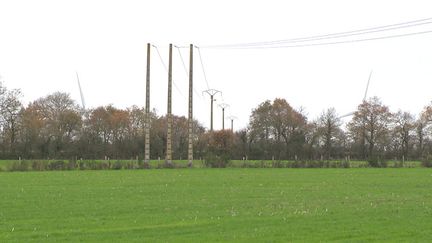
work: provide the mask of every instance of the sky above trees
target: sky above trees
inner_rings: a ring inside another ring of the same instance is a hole
[[[230,1],[226,0],[213,2],[193,1],[26,1],[0,1],[0,71],[1,79],[7,87],[22,89],[24,104],[57,91],[68,92],[74,100],[80,101],[75,71],[79,73],[87,105],[94,108],[108,104],[124,109],[133,105],[144,106],[146,51],[146,42],[156,45],[166,64],[168,43],[182,46],[192,43],[198,46],[276,40],[341,32],[392,24],[431,17],[429,1],[309,1]],[[369,91],[369,97],[378,96],[394,113],[399,108],[417,115],[431,99],[430,93],[432,53],[432,33],[401,38],[335,45],[294,48],[237,50],[200,48],[208,83],[205,81],[197,51],[195,51],[195,118],[209,128],[209,98],[202,95],[202,91],[210,87],[222,91],[223,96],[217,96],[216,104],[223,102],[230,104],[225,114],[238,117],[234,128],[247,127],[251,110],[264,100],[272,100],[277,97],[286,99],[292,107],[298,109],[302,106],[309,117],[317,118],[328,107],[335,107],[337,114],[343,114],[354,111],[361,102],[370,70],[374,70]],[[187,115],[187,78],[179,53],[188,62],[187,49],[174,49],[173,79],[176,87],[173,91],[173,114]],[[156,49],[152,49],[152,92],[151,105],[161,116],[166,112],[167,76]],[[432,30],[431,25],[427,24],[413,28],[392,31],[389,35]],[[215,128],[222,128],[221,109],[215,108]]]

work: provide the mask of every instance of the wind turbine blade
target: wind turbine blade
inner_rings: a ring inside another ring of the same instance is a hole
[[[86,110],[84,97],[81,87],[78,74],[76,71],[77,80],[80,94],[81,99],[82,107],[84,111]]]
[[[354,115],[355,112],[351,112],[349,113],[348,113],[337,118],[340,118],[338,119],[348,117]]]
[[[367,96],[369,86],[371,78],[371,77],[373,70],[371,70],[368,80],[364,96],[363,101],[365,101]]]

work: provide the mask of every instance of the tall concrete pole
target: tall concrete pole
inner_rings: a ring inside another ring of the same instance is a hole
[[[230,116],[226,118],[229,119],[230,119],[231,123],[231,130],[233,133],[233,123],[235,119],[236,119],[238,118],[234,116]]]
[[[224,125],[224,116],[225,108],[223,108],[222,111],[222,130],[225,130]]]
[[[225,130],[224,124],[225,116],[224,118],[224,113],[226,108],[230,106],[229,105],[225,103],[223,103],[218,106],[222,108],[222,130]]]
[[[150,161],[150,125],[151,121],[150,116],[150,51],[151,47],[149,42],[147,45],[147,58],[146,79],[146,93],[145,114],[145,147],[144,162],[148,164]]]
[[[210,126],[210,130],[213,131],[213,107],[214,99],[214,95],[209,96],[211,97],[211,115],[210,119],[211,123]]]
[[[222,92],[214,89],[211,89],[203,91],[203,93],[207,93],[210,96],[211,100],[211,106],[210,123],[210,131],[213,131],[213,107],[214,95],[218,93],[220,93]]]
[[[170,44],[169,47],[169,54],[168,75],[168,88],[167,117],[167,138],[166,157],[166,163],[168,164],[172,164],[172,44]]]
[[[193,44],[190,44],[190,53],[189,74],[189,93],[188,112],[188,166],[192,168],[193,162]]]

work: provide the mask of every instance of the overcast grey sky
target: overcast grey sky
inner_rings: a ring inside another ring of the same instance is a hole
[[[168,55],[167,48],[169,43],[181,46],[192,43],[198,46],[278,40],[355,30],[410,21],[432,17],[430,1],[378,1],[374,0],[352,1],[343,0],[317,1],[306,0],[292,1],[236,1],[230,0],[208,1],[88,1],[40,1],[0,0],[0,76],[7,88],[20,88],[24,93],[24,104],[55,91],[68,92],[79,103],[80,99],[75,74],[78,70],[87,105],[89,108],[110,104],[123,109],[132,105],[144,106],[146,51],[147,41],[157,46],[166,63]],[[267,99],[284,98],[295,108],[304,107],[310,119],[315,119],[325,108],[334,107],[340,115],[353,111],[362,100],[370,70],[374,70],[368,96],[378,96],[394,111],[401,109],[417,114],[432,100],[432,33],[399,38],[333,45],[291,48],[259,49],[201,49],[209,86],[223,92],[223,97],[217,96],[217,103],[223,100],[230,105],[225,115],[235,115],[239,119],[234,123],[237,129],[246,126],[252,109]],[[167,75],[154,48],[151,65],[151,107],[156,109],[159,115],[166,113]],[[173,80],[180,90],[173,89],[173,114],[187,115],[187,77],[176,48],[174,51]],[[195,111],[194,117],[209,127],[209,98],[201,95],[202,91],[207,88],[196,51],[194,84],[198,94],[194,98]],[[432,23],[420,26],[388,32],[379,35],[394,35],[432,30]],[[215,129],[221,128],[221,109],[215,109]],[[180,49],[184,58],[188,63],[188,49]]]

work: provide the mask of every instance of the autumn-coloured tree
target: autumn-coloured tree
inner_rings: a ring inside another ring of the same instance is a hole
[[[131,123],[130,114],[128,110],[117,109],[111,105],[103,107],[98,107],[90,111],[88,120],[85,122],[90,140],[98,151],[97,154],[103,157],[107,156],[111,158],[116,157],[121,157],[129,152],[128,141],[131,137],[132,124]]]
[[[209,138],[208,151],[206,155],[205,160],[207,166],[214,167],[225,167],[231,158],[232,156],[232,152],[234,141],[234,136],[231,130],[221,130],[219,131],[209,132]]]
[[[44,145],[44,142],[42,136],[42,129],[45,123],[44,119],[38,111],[35,106],[30,105],[24,109],[22,109],[19,115],[20,117],[20,124],[19,137],[21,145],[20,152],[21,156],[28,158],[46,158],[48,152]]]
[[[271,131],[271,112],[272,106],[271,102],[267,100],[259,105],[256,109],[253,110],[251,116],[250,115],[249,130],[253,141],[254,140],[262,140],[266,142],[269,140]]]
[[[128,131],[127,138],[126,142],[128,149],[127,153],[132,155],[134,157],[138,156],[143,159],[144,153],[144,149],[145,143],[144,145],[145,121],[145,109],[137,106],[133,106],[127,109],[129,121]],[[154,114],[150,113],[151,119],[154,117]]]
[[[300,153],[303,147],[304,139],[304,129],[307,123],[306,117],[302,114],[291,107],[285,99],[275,99],[272,104],[270,101],[266,101],[260,104],[257,109],[253,110],[251,116],[249,125],[250,139],[253,144],[251,147],[255,152],[251,156],[262,158],[267,158],[276,156],[277,159],[282,159],[294,154]]]
[[[353,119],[348,123],[348,128],[354,140],[362,145],[367,145],[367,150],[363,150],[364,158],[373,158],[377,150],[383,151],[388,144],[389,126],[391,122],[392,116],[387,106],[383,105],[378,97],[373,97],[358,106],[358,110],[354,114]]]
[[[302,111],[294,109],[284,98],[264,101],[253,110],[247,127],[236,132],[226,131],[206,132],[205,128],[195,120],[193,126],[194,159],[206,158],[210,153],[225,160],[246,158],[251,159],[295,159],[298,155],[299,159],[319,159],[323,154],[326,159],[339,158],[348,154],[353,158],[366,158],[373,159],[377,156],[385,156],[389,158],[396,156],[412,159],[421,159],[427,157],[432,151],[432,103],[427,105],[415,121],[413,114],[400,111],[392,115],[387,106],[383,105],[376,96],[362,103],[347,126],[347,132],[341,129],[341,124],[334,108],[327,109],[316,119],[310,122]],[[0,158],[7,159],[20,157],[30,159],[56,158],[61,159],[81,158],[88,159],[101,159],[106,156],[112,159],[129,159],[143,156],[144,148],[144,129],[145,113],[143,108],[135,106],[123,109],[117,108],[112,105],[102,106],[82,111],[68,93],[56,92],[38,99],[25,106],[20,102],[21,96],[20,90],[9,90],[0,83]],[[164,158],[165,154],[167,125],[165,116],[158,116],[154,110],[150,114],[151,119],[150,142],[151,159]],[[188,121],[184,116],[173,116],[172,145],[174,159],[185,159],[187,155],[188,135]]]
[[[172,137],[172,151],[174,159],[187,159],[188,139],[188,120],[186,117],[173,115],[172,118],[173,122]],[[151,133],[151,151],[156,157],[165,158],[166,153],[167,125],[167,121],[166,116],[162,116],[155,120],[152,125]],[[204,152],[201,144],[197,141],[201,136],[204,133],[205,129],[200,125],[198,121],[194,120],[193,122],[194,142],[198,147],[194,146],[194,158],[198,158],[203,156]]]
[[[69,156],[72,151],[72,147],[70,146],[76,139],[82,122],[78,107],[68,94],[59,92],[56,92],[45,97],[39,99],[29,105],[28,110],[32,113],[29,117],[39,120],[32,123],[41,125],[39,132],[39,138],[42,142],[41,147],[42,153],[44,157],[57,156]]]

